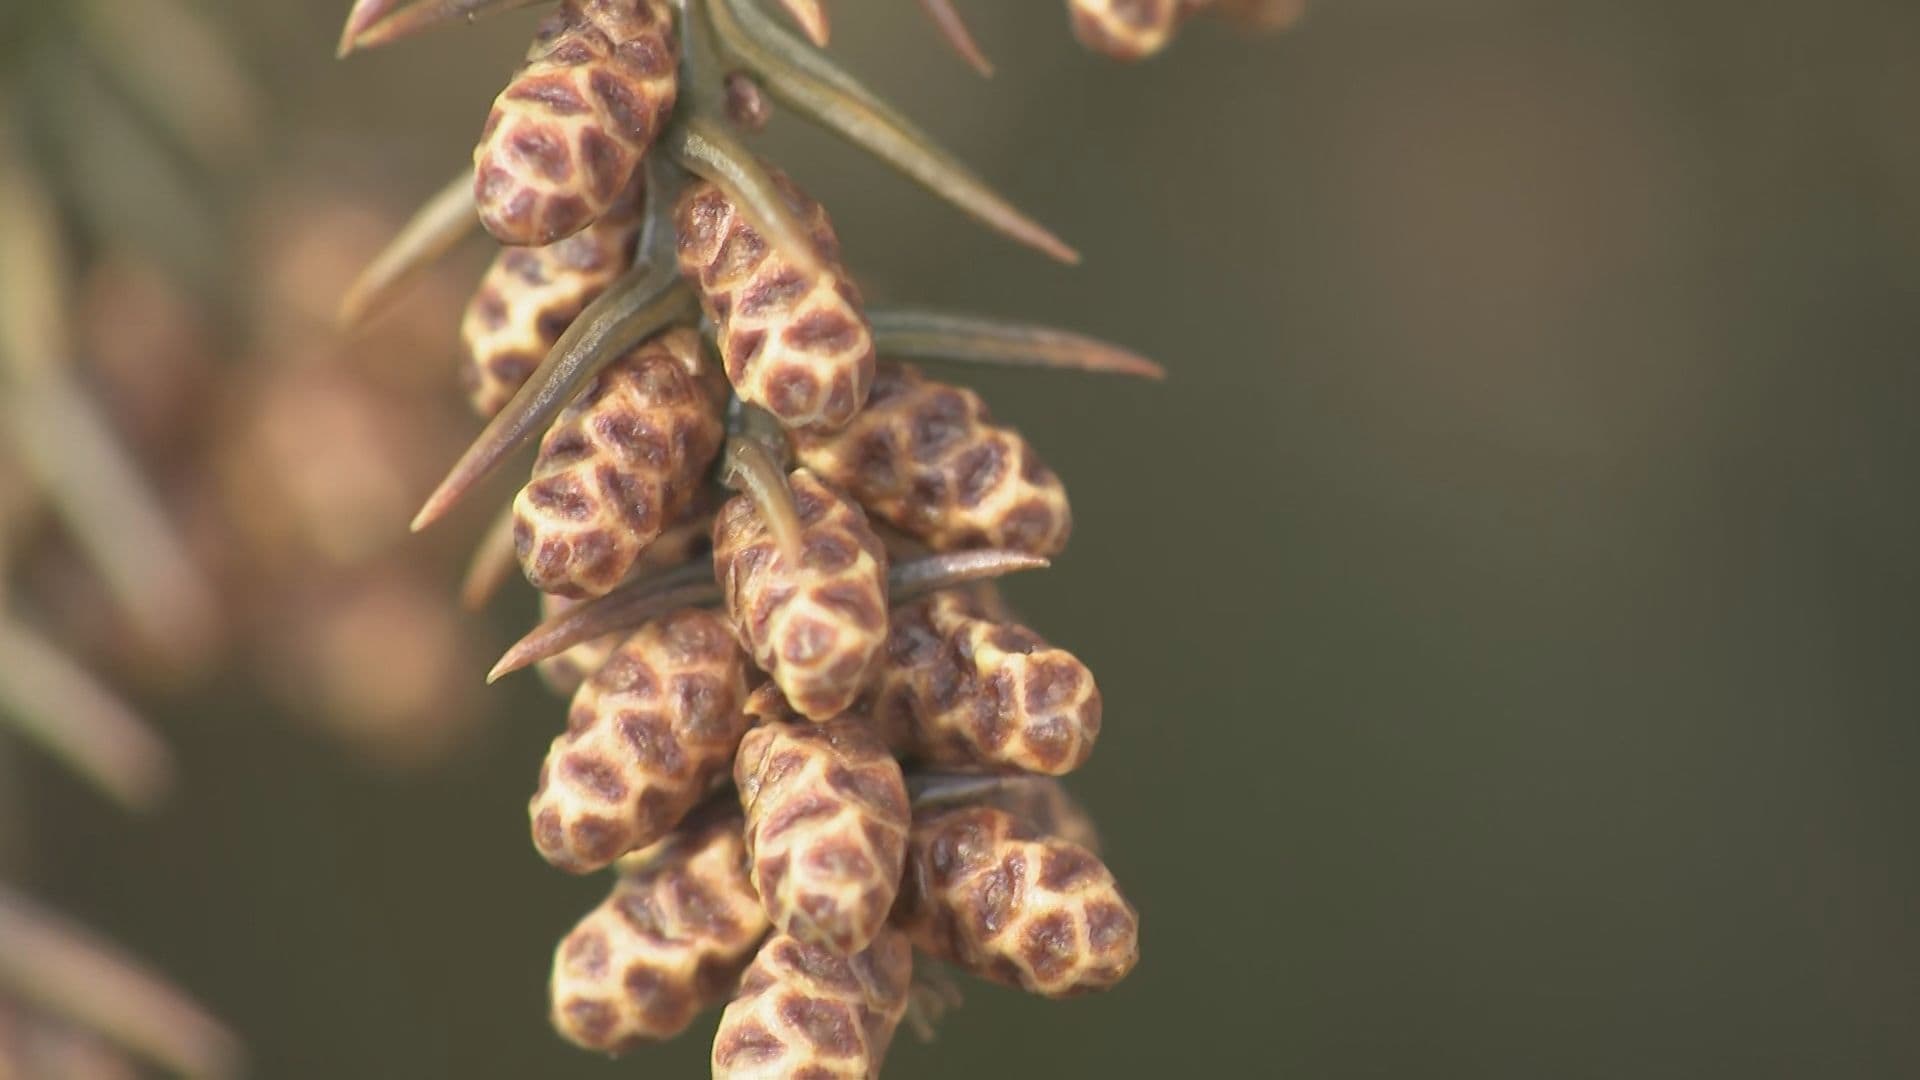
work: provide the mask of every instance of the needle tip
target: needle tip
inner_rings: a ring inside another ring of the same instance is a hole
[[[508,675],[524,669],[532,661],[532,655],[527,647],[527,643],[524,639],[508,649],[488,673],[486,679],[487,684],[491,685]]]

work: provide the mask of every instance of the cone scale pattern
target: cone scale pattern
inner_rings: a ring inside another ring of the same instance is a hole
[[[731,1080],[802,1077],[818,1080],[865,1080],[877,1076],[898,1025],[906,1013],[912,969],[911,949],[901,932],[888,928],[865,951],[849,957],[778,934],[768,941],[747,971],[738,995],[721,1017],[712,1055],[712,1076]]]
[[[847,428],[831,433],[799,432],[794,441],[799,460],[819,476],[857,498],[873,514],[941,551],[1000,546],[1048,557],[1064,550],[1071,530],[1071,513],[1063,484],[1019,433],[995,423],[977,393],[927,378],[909,365],[886,364],[880,369],[867,407]]]
[[[532,478],[515,499],[514,545],[529,582],[544,592],[579,597],[604,595],[627,578],[644,551],[691,502],[718,450],[724,435],[698,334],[682,328],[649,341],[602,373],[591,390],[565,411],[542,442]]]
[[[902,770],[863,719],[848,717],[821,724],[775,720],[758,725],[742,742],[733,774],[744,811],[753,882],[775,927],[805,943],[826,946],[843,955],[860,950],[875,938],[893,905],[901,874],[909,812]],[[784,702],[768,710],[768,691],[760,691],[750,711],[785,713]]]
[[[764,408],[788,427],[832,430],[848,423],[866,402],[874,375],[874,348],[859,292],[839,262],[839,243],[824,209],[782,173],[773,177],[790,208],[806,225],[821,267],[812,269],[771,245],[719,188],[705,181],[693,183],[681,197],[676,212],[679,263],[684,277],[694,286],[712,323],[727,375],[741,400]]]
[[[614,207],[635,176],[641,160],[672,113],[677,95],[677,49],[670,4],[663,0],[567,0],[543,25],[525,65],[496,99],[475,151],[475,199],[483,225],[504,245],[546,246],[580,231]]]
[[[770,675],[799,713],[813,720],[827,720],[846,710],[860,693],[887,637],[886,551],[858,506],[801,468],[789,477],[802,529],[802,550],[797,561],[782,549],[751,498],[742,494],[721,509],[714,526],[714,559],[728,614],[759,667]]]
[[[737,813],[685,831],[620,862],[611,894],[570,932],[556,951],[550,989],[553,1024],[563,1037],[586,1049],[615,1054],[680,1034],[701,1011],[726,999],[766,933],[768,923],[748,878]]]
[[[875,336],[827,211],[779,170],[748,158],[729,134],[758,131],[773,97],[904,170],[993,228],[1066,259],[1070,250],[865,96],[824,57],[806,57],[723,0],[561,0],[490,112],[473,158],[477,218],[504,245],[464,316],[465,383],[475,409],[495,420],[428,508],[438,514],[596,371],[545,431],[531,477],[512,505],[514,550],[548,617],[633,582],[588,620],[605,633],[536,662],[548,685],[573,694],[565,732],[553,741],[528,808],[533,845],[555,867],[578,874],[613,867],[611,891],[557,947],[550,980],[552,1024],[571,1043],[605,1054],[672,1037],[724,1001],[710,1059],[715,1077],[875,1078],[908,1007],[914,950],[989,980],[1055,998],[1107,989],[1138,963],[1138,917],[1099,858],[1095,826],[1055,779],[1086,763],[1102,727],[1103,698],[1087,665],[1016,622],[983,584],[913,596],[952,575],[1019,566],[990,548],[1050,559],[1066,550],[1073,520],[1064,485],[1019,432],[995,421],[978,394],[876,357]],[[903,354],[1140,374],[1155,368],[1076,335],[936,313],[894,312],[881,328]],[[1154,56],[1199,12],[1265,25],[1296,18],[1303,0],[1067,0],[1073,31],[1090,48],[1125,61]],[[357,4],[348,29],[371,36],[521,5],[464,0],[451,7]],[[905,553],[982,553],[913,566],[895,576],[876,524]],[[811,38],[825,40],[825,8],[815,0],[782,0]],[[516,397],[563,336],[569,349],[538,394]],[[681,55],[675,20],[692,15],[714,39]],[[972,48],[943,5],[925,4],[958,49]],[[531,651],[567,628],[548,626],[522,644]],[[566,331],[611,288],[589,325]],[[709,556],[717,593],[699,579]]]
[[[552,745],[529,809],[535,846],[555,866],[578,874],[595,870],[664,836],[728,772],[745,729],[746,661],[719,615],[689,608],[651,622],[627,640],[573,698],[567,729]]]
[[[475,410],[484,417],[494,416],[509,402],[579,313],[630,267],[641,223],[631,209],[613,213],[571,236],[541,247],[508,247],[498,253],[465,311],[461,331],[467,359],[460,369],[463,385]]]
[[[1077,845],[1039,835],[1002,810],[978,807],[948,811],[915,823],[910,839],[907,872],[895,918],[919,949],[976,975],[1048,997],[1064,997],[1109,988],[1131,971],[1138,958],[1138,918],[1098,856]]]
[[[1091,672],[1074,655],[1052,647],[1027,628],[980,618],[977,607],[957,592],[943,592],[895,612],[876,685],[874,711],[890,745],[909,758],[933,767],[1024,772],[1058,776],[1080,767],[1091,753],[1101,725],[1102,700]]]
[[[621,633],[610,633],[574,646],[535,665],[544,684],[557,693],[569,697],[606,663],[628,635]],[[672,527],[645,549],[634,572],[637,577],[675,567],[708,555],[710,547],[710,526],[702,520],[692,520]],[[541,595],[541,614],[543,619],[554,618],[580,602],[551,592]]]

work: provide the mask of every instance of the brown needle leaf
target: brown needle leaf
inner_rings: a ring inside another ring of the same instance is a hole
[[[206,660],[220,633],[214,593],[131,458],[91,399],[63,373],[50,373],[30,384],[7,387],[0,402],[0,420],[13,439],[22,464],[33,474],[41,491],[73,532],[145,643],[181,670],[192,670]]]
[[[468,611],[478,611],[484,608],[517,568],[514,540],[514,508],[510,501],[490,524],[480,539],[472,556],[460,590],[461,603]]]
[[[1068,264],[1079,262],[1078,253],[990,188],[966,167],[856,80],[773,22],[746,0],[708,0],[706,6],[724,50],[758,77],[774,97],[874,155],[995,231]]]
[[[66,322],[68,310],[66,252],[55,227],[56,208],[17,146],[4,114],[0,112],[0,376],[25,383],[72,360],[72,346]]]
[[[63,320],[68,309],[63,254],[53,228],[53,209],[28,172],[5,157],[5,132],[0,131],[0,431],[14,443],[21,465],[68,526],[146,642],[183,669],[202,661],[217,637],[218,618],[212,592],[126,450],[70,371],[71,347]]]
[[[151,809],[170,786],[174,766],[166,747],[142,718],[94,677],[23,624],[0,615],[0,725],[11,725],[113,800],[132,810]]]
[[[260,90],[229,48],[218,29],[195,5],[177,0],[87,0],[70,6],[78,8],[92,47],[101,53],[103,70],[125,90],[134,104],[211,169],[224,172],[233,169],[260,143],[265,109]]]
[[[920,0],[922,9],[952,48],[983,77],[992,77],[994,69],[951,0]]]
[[[479,230],[480,223],[475,209],[471,168],[459,174],[423,205],[356,279],[340,302],[336,321],[342,329],[351,330],[363,324],[368,317],[397,297],[407,283],[454,247],[464,237]]]
[[[438,521],[508,456],[542,431],[604,367],[668,326],[697,317],[697,303],[672,266],[643,262],[589,305],[572,324],[510,402],[488,424],[417,513],[411,527],[417,532]]]
[[[598,598],[569,607],[536,627],[508,650],[486,676],[489,684],[511,673],[561,653],[574,646],[606,635],[635,629],[650,620],[680,608],[717,605],[722,595],[705,564],[697,563],[678,571],[633,582]]]
[[[699,116],[690,116],[669,135],[670,152],[687,170],[717,185],[780,254],[795,263],[801,272],[812,274],[823,270],[810,230],[785,199],[773,176],[751,151],[726,129]]]
[[[870,310],[869,320],[878,354],[893,359],[907,358],[1055,369],[1130,376],[1157,380],[1165,378],[1165,371],[1158,364],[1116,345],[1073,332],[1042,326],[988,318],[914,309]]]
[[[828,45],[830,30],[827,13],[821,0],[780,0],[783,7],[815,46],[823,48]]]
[[[414,0],[410,5],[404,0],[359,0],[350,14],[338,45],[337,56],[344,57],[356,50],[384,46],[455,20],[474,20],[487,15],[546,3],[552,0]]]
[[[786,557],[797,564],[801,559],[804,545],[802,524],[784,471],[768,449],[753,439],[736,437],[729,442],[726,453],[724,479],[728,486],[749,494],[760,516],[766,523]]]
[[[236,1038],[207,1012],[155,974],[97,938],[13,892],[0,887],[0,988],[39,1008],[98,1033],[168,1071],[189,1077],[210,1078],[234,1076],[239,1072],[240,1052]]]
[[[575,605],[543,622],[508,649],[487,677],[490,682],[604,635],[633,630],[649,620],[682,607],[719,604],[722,595],[705,564],[692,564],[680,570],[630,583],[599,598]],[[896,603],[926,593],[1050,566],[1046,559],[1020,552],[990,549],[932,555],[894,565],[889,572],[889,598]]]
[[[977,550],[933,554],[895,565],[889,573],[889,598],[896,604],[924,594],[1006,576],[1015,573],[1046,568],[1051,565],[1048,559],[1023,552],[1004,549],[981,549]]]
[[[404,4],[407,0],[355,0],[344,25],[337,47],[337,57],[344,57],[354,50],[357,39],[368,27],[382,19]]]

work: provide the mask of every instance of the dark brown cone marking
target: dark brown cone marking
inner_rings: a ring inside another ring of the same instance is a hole
[[[1063,484],[1019,433],[994,423],[983,401],[972,391],[931,380],[907,365],[887,364],[880,368],[868,406],[852,423],[836,433],[798,432],[794,447],[804,465],[858,499],[871,513],[943,551],[977,547],[1000,547],[1046,556],[1063,551],[1071,531],[1071,514]]]
[[[886,639],[886,551],[857,505],[827,487],[805,470],[797,470],[789,478],[802,528],[800,564],[794,566],[748,495],[729,500],[714,521],[715,575],[723,591],[729,616],[759,666],[769,673],[801,715],[822,720],[841,714],[860,693]]]
[[[755,884],[773,924],[798,940],[826,946],[842,956],[860,950],[875,938],[897,893],[909,815],[902,772],[878,738],[859,719],[845,718],[817,725],[781,719],[765,721],[742,741],[734,775],[747,821],[746,835]],[[768,705],[775,692],[765,689],[756,693],[750,712],[788,716],[783,703]]]
[[[688,505],[698,492],[723,438],[722,421],[696,332],[677,328],[650,340],[603,372],[585,395],[566,409],[542,442],[532,479],[515,500],[515,546],[529,581],[542,591],[576,598],[603,595],[627,579],[647,548]]]
[[[634,633],[577,693],[569,713],[569,728],[552,746],[541,786],[529,804],[535,846],[552,864],[574,872],[588,872],[653,841],[672,828],[728,769],[745,731],[746,661],[716,613],[690,608],[653,621]],[[694,680],[704,688],[697,694],[663,694],[661,688]]]
[[[714,323],[726,370],[742,400],[765,408],[788,426],[831,430],[849,422],[865,402],[874,376],[873,345],[858,292],[838,262],[839,245],[824,210],[777,170],[774,178],[792,209],[808,225],[820,268],[775,249],[714,184],[703,182],[690,186],[677,205],[678,252],[683,275],[697,286],[704,309]]]
[[[848,957],[777,933],[760,951],[742,981],[740,991],[723,1015],[715,1039],[712,1062],[714,1076],[867,1077],[877,1076],[894,1033],[906,1011],[911,973],[911,949],[900,932],[888,928],[865,950]]]
[[[723,998],[766,932],[767,924],[746,875],[739,817],[722,816],[664,842],[661,848],[624,864],[610,895],[581,921],[556,950],[551,985],[552,1021],[562,1036],[587,1049],[617,1054],[640,1044],[670,1038],[686,1028],[700,1011]]]
[[[1131,971],[1138,958],[1138,920],[1103,864],[1092,853],[1066,841],[1037,834],[1003,810],[980,806],[938,812],[915,823],[910,836],[907,870],[894,918],[920,949],[978,975],[1050,997],[1067,996],[1109,988]]]
[[[577,232],[612,210],[633,180],[641,160],[671,114],[678,92],[670,5],[664,0],[568,0],[543,26],[525,66],[496,99],[475,152],[475,198],[482,224],[505,245],[546,246]]]
[[[1061,775],[1081,766],[1091,753],[1101,727],[1102,698],[1090,672],[1075,656],[1051,646],[1027,629],[986,620],[963,594],[948,590],[895,610],[889,638],[869,701],[880,730],[895,751],[921,763],[943,768],[976,768]]]

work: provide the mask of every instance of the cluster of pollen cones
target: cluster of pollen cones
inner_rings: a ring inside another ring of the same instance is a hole
[[[941,994],[914,971],[916,955],[1050,998],[1105,990],[1138,961],[1138,918],[1096,852],[1095,832],[1055,779],[1086,763],[1102,726],[1102,697],[1087,666],[1012,618],[990,579],[1043,565],[1067,546],[1072,521],[1063,484],[1022,434],[995,421],[977,393],[936,379],[906,360],[981,362],[1158,377],[1156,366],[1119,348],[1061,330],[916,310],[868,311],[824,207],[744,146],[777,102],[880,158],[990,228],[1064,262],[1078,257],[824,56],[746,0],[564,0],[548,17],[485,122],[472,163],[376,261],[346,301],[349,320],[383,303],[409,273],[479,226],[502,245],[463,320],[465,387],[488,426],[423,508],[415,528],[435,522],[517,449],[539,441],[530,476],[476,554],[468,599],[481,602],[514,561],[545,598],[546,620],[507,654],[494,676],[531,665],[571,702],[529,806],[534,847],[558,869],[613,872],[612,892],[561,941],[551,979],[552,1022],[565,1039],[613,1054],[680,1034],[707,1008],[724,1005],[711,1057],[714,1076],[874,1077],[902,1020],[928,1020]],[[1100,51],[1133,59],[1157,50],[1181,20],[1204,7],[1257,17],[1277,4],[1072,2],[1074,27]],[[343,52],[525,0],[361,0],[349,18]],[[788,15],[818,45],[828,32],[820,0],[784,0]],[[966,56],[979,54],[949,3],[922,5]]]

